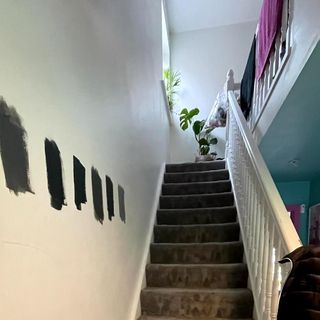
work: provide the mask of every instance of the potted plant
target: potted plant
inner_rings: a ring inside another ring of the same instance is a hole
[[[194,121],[193,118],[199,114],[199,109],[195,108],[189,111],[185,107],[180,113],[180,126],[183,131],[187,130],[190,124],[192,128],[194,135],[196,142],[197,140],[199,154],[196,158],[196,162],[201,161],[215,160],[217,153],[215,152],[210,152],[211,146],[218,144],[218,139],[212,135],[213,128],[204,129],[205,124],[206,120],[198,120]]]
[[[175,100],[174,98],[177,93],[177,88],[180,86],[181,82],[181,75],[180,73],[176,71],[172,71],[171,69],[166,69],[164,72],[164,76],[166,93],[170,112],[172,112],[175,104]]]

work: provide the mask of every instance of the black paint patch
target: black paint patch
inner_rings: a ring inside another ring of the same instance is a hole
[[[114,212],[114,198],[113,183],[110,177],[106,176],[106,183],[107,197],[107,201],[108,217],[110,222],[115,215]]]
[[[15,194],[29,192],[33,193],[31,189],[29,177],[29,161],[26,140],[27,135],[22,123],[21,119],[14,107],[9,107],[4,99],[0,98],[0,147],[1,155],[7,188],[15,193]]]
[[[45,139],[45,150],[47,170],[48,189],[51,196],[51,206],[57,210],[61,210],[63,205],[66,205],[65,200],[65,196],[63,183],[62,164],[60,154],[58,147],[55,142],[51,140]]]
[[[119,212],[121,220],[125,223],[126,223],[126,218],[125,201],[125,193],[123,187],[120,185],[118,185],[118,190],[119,208]]]
[[[74,183],[75,203],[78,210],[81,210],[81,204],[85,204],[87,202],[86,191],[86,178],[85,176],[86,172],[85,168],[81,163],[79,159],[74,156],[73,157]]]
[[[93,166],[91,170],[92,186],[93,201],[94,207],[94,212],[96,220],[103,224],[104,218],[103,200],[102,187],[102,181],[98,172]]]

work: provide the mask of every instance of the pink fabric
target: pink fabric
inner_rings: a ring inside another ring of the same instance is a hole
[[[286,205],[286,209],[291,213],[291,219],[297,231],[298,233],[300,229],[300,219],[301,209],[301,205]]]
[[[258,44],[257,45],[257,51],[256,76],[259,80],[263,72],[273,44],[276,36],[281,27],[283,4],[283,0],[264,0],[260,15],[259,26],[257,37]]]

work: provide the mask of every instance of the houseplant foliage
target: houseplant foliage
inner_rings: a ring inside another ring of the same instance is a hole
[[[167,96],[168,100],[169,109],[172,113],[175,103],[175,96],[177,93],[177,88],[180,86],[181,82],[181,75],[179,72],[171,70],[172,69],[166,69],[164,72],[164,76],[166,91]]]
[[[214,151],[210,154],[210,147],[217,144],[218,142],[217,138],[212,135],[213,128],[204,129],[205,124],[206,120],[198,120],[194,121],[194,117],[200,113],[198,108],[191,109],[189,112],[187,108],[183,108],[180,113],[180,126],[183,131],[187,130],[192,124],[192,128],[194,135],[195,139],[198,144],[198,151],[200,156],[198,160],[206,160],[213,159],[216,154]]]

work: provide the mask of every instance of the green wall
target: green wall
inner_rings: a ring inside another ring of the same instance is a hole
[[[296,181],[294,182],[277,182],[276,185],[283,200],[286,205],[295,204],[305,204],[305,213],[301,215],[300,224],[301,228],[299,235],[303,244],[308,244],[308,214],[310,203],[310,197],[311,183],[308,181]],[[319,192],[320,190],[320,179],[319,181]],[[319,198],[320,200],[320,193]]]
[[[311,183],[310,188],[310,206],[312,206],[316,204],[320,203],[320,178],[315,180],[314,179]]]

